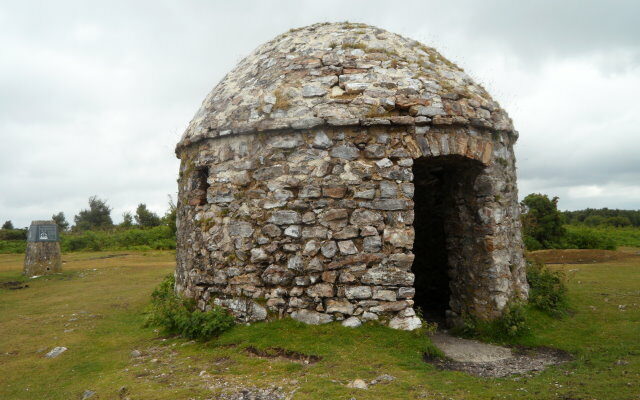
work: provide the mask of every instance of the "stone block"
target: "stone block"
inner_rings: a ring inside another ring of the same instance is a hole
[[[368,299],[372,297],[372,290],[370,286],[347,286],[345,289],[345,296],[349,299],[356,299],[360,300],[363,299]],[[344,271],[342,275],[345,275]]]
[[[377,234],[373,236],[368,236],[363,239],[363,251],[369,253],[375,253],[380,251],[382,246],[382,241],[380,237]]]
[[[408,228],[404,229],[400,228],[386,228],[383,234],[383,238],[384,242],[389,243],[395,247],[405,248],[412,249],[415,236],[413,228]]]
[[[296,320],[307,324],[316,325],[328,323],[333,321],[333,316],[325,313],[321,313],[314,311],[303,309],[297,310],[291,313],[291,317]]]
[[[338,241],[338,247],[340,251],[341,254],[346,255],[350,255],[357,254],[358,250],[355,245],[353,241],[349,240]]]
[[[286,225],[297,224],[301,223],[301,218],[300,214],[296,211],[288,210],[279,210],[272,213],[271,217],[269,218],[268,222],[278,225]]]
[[[352,212],[350,220],[351,224],[359,226],[376,225],[381,222],[382,222],[383,218],[382,214],[378,212],[364,209],[357,209]]]
[[[389,327],[395,329],[411,331],[420,328],[422,325],[420,319],[414,316],[415,317],[396,317],[392,318],[389,322]]]
[[[289,284],[292,280],[293,274],[289,269],[276,265],[271,265],[265,269],[261,276],[263,282],[268,285],[280,285],[280,286]]]
[[[347,190],[346,186],[342,185],[333,185],[331,186],[327,186],[322,188],[322,194],[324,197],[335,198],[341,198],[345,197]]]
[[[334,297],[334,288],[333,284],[327,283],[319,283],[307,288],[306,293],[308,296],[316,298],[321,297]]]
[[[414,273],[391,267],[373,267],[364,274],[361,279],[362,283],[385,286],[412,286],[414,279]]]
[[[325,303],[325,309],[327,313],[339,313],[347,315],[353,314],[354,309],[354,305],[349,302],[350,301],[344,300],[328,299]]]

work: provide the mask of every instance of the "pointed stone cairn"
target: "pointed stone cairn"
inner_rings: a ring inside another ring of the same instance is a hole
[[[51,274],[61,272],[61,253],[59,241],[59,234],[57,225],[52,221],[33,221],[28,232],[26,252],[25,257],[23,274],[30,277]]]

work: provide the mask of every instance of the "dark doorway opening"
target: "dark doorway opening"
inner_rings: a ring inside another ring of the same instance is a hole
[[[473,188],[475,179],[481,171],[481,163],[461,156],[441,156],[416,159],[413,166],[414,182],[415,239],[413,250],[415,257],[412,268],[415,278],[415,307],[420,309],[425,319],[444,325],[446,321],[446,313],[456,301],[456,296],[460,295],[461,285],[456,280],[461,278],[460,270],[464,268],[464,264],[478,258],[472,253],[477,253],[477,246],[470,244],[476,242],[477,228],[473,222],[477,219],[477,199]]]

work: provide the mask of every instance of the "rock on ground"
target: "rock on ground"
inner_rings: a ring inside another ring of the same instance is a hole
[[[353,328],[360,326],[362,324],[360,320],[356,317],[351,317],[349,318],[344,320],[342,323],[343,326]]]
[[[368,387],[368,385],[364,380],[360,379],[355,379],[354,381],[350,382],[347,386],[351,388],[362,389],[367,389]]]
[[[66,347],[59,346],[54,348],[45,355],[46,358],[54,358],[58,356],[64,352],[68,350]]]
[[[97,392],[88,389],[84,391],[82,395],[81,400],[86,400],[92,398],[96,393]]]

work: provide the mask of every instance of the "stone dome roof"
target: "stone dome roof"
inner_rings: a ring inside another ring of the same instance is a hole
[[[437,51],[418,42],[373,26],[345,22],[341,23],[322,23],[291,30],[260,46],[225,76],[207,96],[180,140],[178,148],[209,138],[233,134],[288,129],[307,129],[323,125],[335,126],[372,125],[469,125],[517,135],[508,116],[480,85],[476,84],[463,70],[442,56]]]

